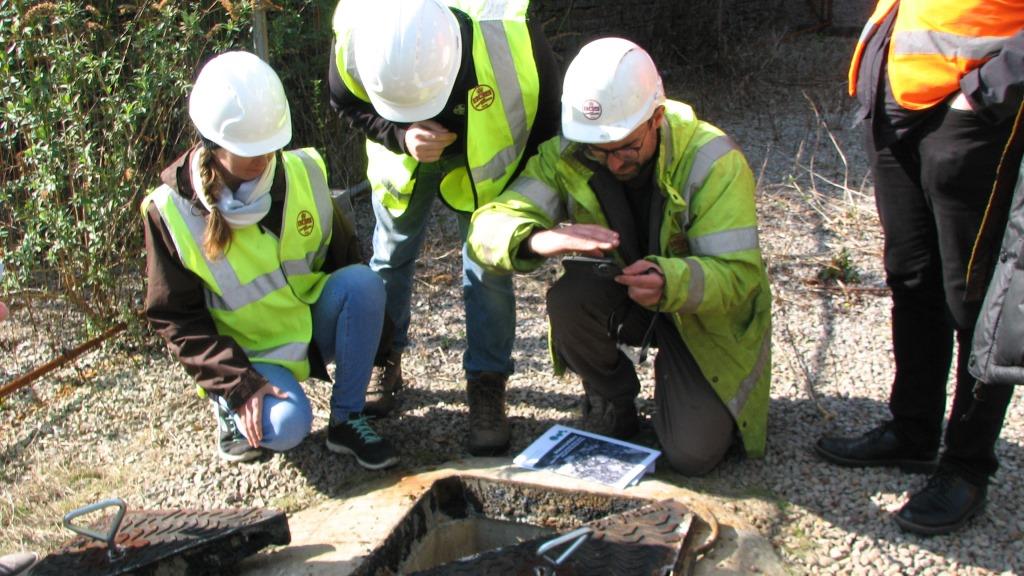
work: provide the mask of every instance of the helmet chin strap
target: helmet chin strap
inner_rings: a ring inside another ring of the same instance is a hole
[[[222,147],[215,142],[205,137],[200,134],[200,140],[202,145],[206,150],[212,152]]]

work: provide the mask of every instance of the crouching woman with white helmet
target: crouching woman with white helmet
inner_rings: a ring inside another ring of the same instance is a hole
[[[280,81],[274,71],[254,54],[231,51],[211,59],[199,74],[189,100],[189,113],[201,140],[161,173],[162,185],[147,196],[142,205],[147,255],[146,317],[201,389],[216,404],[219,456],[228,461],[246,461],[260,456],[260,448],[283,452],[299,444],[312,428],[311,404],[299,383],[311,375],[327,380],[326,362],[336,362],[326,447],[335,452],[351,454],[367,469],[385,468],[398,462],[392,446],[373,431],[361,411],[383,323],[385,294],[382,280],[360,261],[356,240],[333,211],[324,163],[314,149],[281,150],[291,139],[290,110]]]

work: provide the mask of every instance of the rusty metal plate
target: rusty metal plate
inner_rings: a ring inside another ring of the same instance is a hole
[[[32,571],[33,576],[64,576],[72,574],[83,576],[118,575],[122,574],[163,575],[187,574],[191,575],[222,574],[227,568],[268,545],[284,545],[290,543],[290,532],[285,514],[279,511],[255,508],[244,509],[127,511],[114,540],[122,555],[113,561],[109,557],[106,543],[82,536],[76,537],[60,550],[44,558]],[[93,525],[99,531],[103,531],[110,522],[109,516]]]
[[[563,576],[580,575],[594,576],[647,575],[661,576],[674,573],[684,554],[688,536],[695,517],[686,507],[676,501],[661,501],[624,513],[612,515],[587,524],[593,529],[592,536],[560,565],[555,565],[537,554],[537,548],[551,538],[546,537],[488,551],[426,570],[414,572],[409,576],[448,576],[493,574],[533,576],[538,573]]]

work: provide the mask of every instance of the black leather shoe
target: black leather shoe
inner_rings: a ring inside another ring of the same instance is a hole
[[[940,470],[929,479],[927,485],[920,491],[914,494],[893,519],[905,531],[923,535],[947,534],[958,529],[985,507],[987,486],[977,486],[953,472],[946,470]]]
[[[821,437],[815,445],[816,452],[827,461],[843,466],[854,467],[897,466],[907,472],[915,472],[932,473],[937,467],[937,450],[923,450],[908,443],[898,436],[891,422],[886,422],[858,437],[851,438]]]

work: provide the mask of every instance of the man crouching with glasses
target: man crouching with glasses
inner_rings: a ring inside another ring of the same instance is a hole
[[[753,176],[743,154],[721,130],[697,119],[689,105],[665,99],[661,78],[649,54],[631,41],[605,37],[584,46],[566,71],[562,97],[562,136],[546,141],[506,192],[474,213],[469,233],[470,255],[490,270],[526,273],[539,267],[547,257],[578,254],[592,259],[566,258],[566,271],[547,292],[547,306],[556,374],[569,368],[583,379],[583,429],[622,439],[635,439],[642,425],[634,402],[641,388],[634,363],[643,362],[649,346],[656,346],[654,431],[668,463],[681,474],[704,475],[718,465],[737,438],[750,457],[764,455],[770,382],[771,291],[758,243]],[[607,274],[609,266],[591,262],[597,256],[621,265],[621,273]]]

